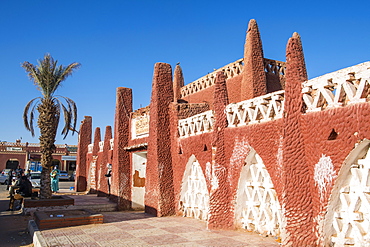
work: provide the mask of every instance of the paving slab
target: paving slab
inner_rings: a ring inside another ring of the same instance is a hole
[[[241,230],[236,231],[218,230],[207,230],[205,222],[195,219],[175,216],[167,217],[153,217],[143,212],[129,211],[131,212],[101,212],[104,216],[104,224],[90,225],[35,231],[39,233],[38,235],[41,240],[34,241],[35,247],[43,246],[36,243],[47,243],[47,246],[116,246],[247,246],[260,247],[264,246],[269,247],[280,246],[273,237],[264,237],[257,234]]]

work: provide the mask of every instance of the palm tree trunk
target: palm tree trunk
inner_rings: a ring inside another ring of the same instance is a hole
[[[38,124],[39,129],[40,127],[40,134],[39,141],[40,139],[41,162],[42,168],[40,183],[40,198],[51,198],[52,196],[50,174],[52,163],[53,158],[52,154],[54,153],[56,148],[54,144],[59,120],[58,117],[59,116],[57,108],[52,100],[48,99],[43,99],[41,103],[37,109],[39,113]]]

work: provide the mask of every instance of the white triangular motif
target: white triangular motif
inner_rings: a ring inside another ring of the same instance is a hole
[[[247,157],[247,164],[242,169],[242,173],[240,177],[237,195],[236,214],[236,219],[239,225],[246,229],[264,234],[268,234],[274,236],[280,236],[282,219],[281,212],[281,207],[277,199],[276,193],[270,177],[262,160],[253,149]]]

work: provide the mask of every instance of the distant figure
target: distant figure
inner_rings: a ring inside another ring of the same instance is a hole
[[[25,197],[31,197],[32,193],[32,185],[30,181],[28,180],[27,176],[22,176],[20,180],[19,188],[16,195],[10,197],[9,208],[7,211],[12,211],[13,209],[15,199],[16,200],[21,200],[20,205],[22,205],[23,199]]]
[[[23,175],[23,170],[20,166],[20,164],[16,170],[15,171],[17,177],[18,175],[21,176]]]
[[[107,169],[107,174],[105,174],[105,177],[107,177],[108,189],[108,194],[110,197],[111,189],[111,179],[112,165],[108,163],[107,165],[108,171]]]
[[[26,170],[24,175],[28,177],[28,179],[31,175],[31,172],[29,168],[27,171]]]
[[[59,170],[57,165],[56,165],[53,170],[50,174],[51,178],[51,188],[52,192],[56,192],[55,193],[59,190],[59,178],[60,170]]]
[[[7,174],[7,190],[9,190],[9,188],[12,183],[13,174],[14,170],[12,169],[10,169]]]

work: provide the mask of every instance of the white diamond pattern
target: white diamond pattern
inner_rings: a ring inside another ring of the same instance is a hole
[[[235,215],[245,229],[258,232],[262,234],[266,234],[276,236],[280,236],[282,220],[281,208],[277,198],[275,190],[270,177],[262,160],[253,150],[254,156],[243,168],[239,183],[237,206],[237,211],[241,215]]]
[[[343,175],[346,176],[345,182],[340,189],[339,198],[337,202],[339,205],[334,213],[332,224],[333,232],[331,239],[335,246],[353,246],[355,247],[370,246],[370,179],[369,175],[370,167],[370,156],[369,151],[364,159],[360,159],[352,165],[348,173]]]
[[[187,165],[184,175],[181,193],[180,205],[182,208],[184,218],[185,217],[193,217],[202,220],[207,221],[208,217],[209,201],[209,195],[207,187],[205,178],[203,172],[199,163],[195,160]]]

